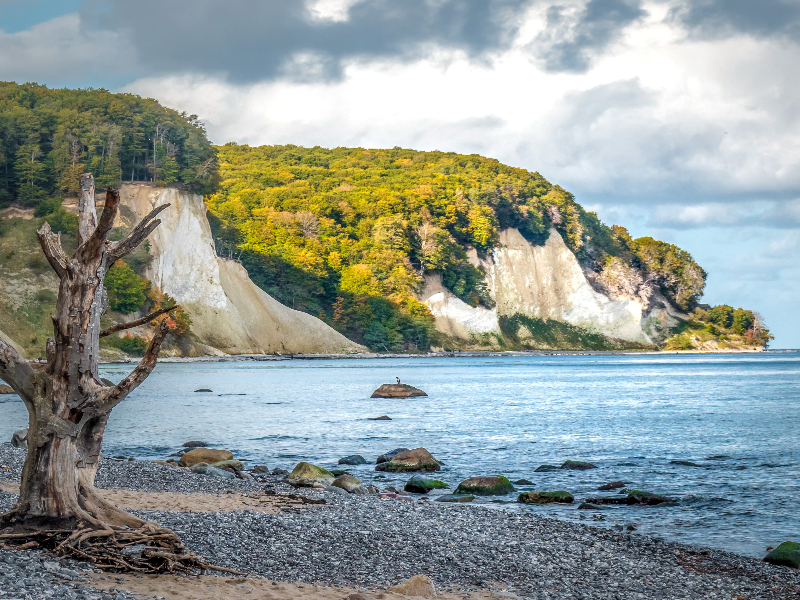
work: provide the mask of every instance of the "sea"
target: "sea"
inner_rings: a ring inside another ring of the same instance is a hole
[[[335,469],[339,458],[359,453],[369,464],[345,468],[366,484],[400,489],[409,476],[375,472],[376,457],[397,447],[424,447],[445,464],[435,476],[454,487],[470,476],[503,474],[513,481],[527,479],[532,483],[516,485],[518,491],[567,490],[577,498],[572,505],[529,506],[515,503],[517,494],[476,499],[475,503],[501,510],[521,510],[604,528],[635,525],[637,533],[762,558],[767,548],[788,540],[800,541],[800,353],[767,352],[748,354],[489,356],[164,363],[112,413],[105,435],[104,453],[144,460],[167,459],[189,440],[205,441],[211,447],[227,449],[250,463],[291,470],[300,460]],[[603,511],[577,510],[582,499],[616,493],[597,491],[602,484],[622,480],[628,488],[663,494],[678,501],[674,507],[614,507]],[[27,426],[26,408],[16,396],[0,396],[0,439],[9,440],[14,430]],[[397,379],[425,390],[429,396],[407,399],[374,399],[369,396],[380,385]],[[536,472],[541,464],[561,465],[566,460],[588,461],[599,467],[591,470]],[[102,375],[116,382],[125,376],[134,365],[102,365]],[[681,465],[672,461],[688,461],[698,466]],[[371,420],[386,414],[391,420]]]

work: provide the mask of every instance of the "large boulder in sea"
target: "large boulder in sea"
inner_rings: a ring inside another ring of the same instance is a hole
[[[517,502],[527,504],[573,503],[574,497],[568,492],[561,490],[557,491],[552,491],[526,492],[519,495]]]
[[[790,541],[786,541],[781,544],[764,557],[763,561],[776,565],[787,566],[795,569],[800,568],[800,544]]]
[[[425,392],[413,386],[405,384],[383,384],[370,396],[373,398],[406,398],[428,396]]]
[[[379,464],[375,468],[376,471],[394,472],[424,472],[439,471],[441,467],[438,461],[424,448],[417,448],[397,453],[388,460]]]
[[[390,461],[394,456],[402,452],[410,451],[408,450],[410,449],[404,447],[398,448],[377,457],[376,464],[379,464]]]
[[[334,482],[335,478],[333,474],[325,469],[307,462],[299,462],[285,480],[292,485],[300,487],[313,487],[318,486],[325,487],[330,485]]]
[[[506,477],[498,475],[499,476],[481,476],[469,478],[461,482],[455,490],[455,494],[462,494],[484,496],[503,495],[517,491]]]
[[[626,496],[615,496],[591,498],[586,498],[586,503],[597,505],[630,505],[653,506],[675,506],[677,503],[671,498],[645,491],[639,490],[630,490]]]
[[[356,465],[367,464],[367,461],[360,455],[349,455],[338,460],[338,464],[343,465]]]
[[[426,493],[434,489],[444,489],[449,487],[448,484],[439,480],[427,478],[421,475],[413,475],[406,483],[404,487],[404,491],[412,493]]]
[[[567,460],[559,467],[560,469],[571,470],[586,470],[599,468],[592,463],[581,461]]]
[[[178,464],[183,467],[191,467],[199,463],[213,464],[222,461],[233,460],[233,454],[226,450],[203,448],[196,448],[183,454],[180,459]]]

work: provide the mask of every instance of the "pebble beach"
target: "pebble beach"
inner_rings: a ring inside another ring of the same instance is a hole
[[[220,480],[176,467],[137,461],[103,459],[96,482],[123,508],[178,532],[188,547],[213,564],[248,573],[248,577],[152,578],[100,573],[88,565],[72,561],[62,561],[39,552],[0,550],[0,598],[72,598],[86,600],[144,598],[222,598],[234,588],[249,598],[344,598],[357,591],[374,598],[403,598],[387,589],[415,575],[429,576],[440,598],[620,599],[775,599],[800,598],[800,572],[727,552],[672,543],[631,532],[560,521],[529,512],[511,512],[485,507],[363,495],[346,495],[305,488],[293,488],[275,476]],[[0,454],[0,485],[0,512],[13,507],[25,452],[2,444]],[[325,503],[306,503],[303,497]]]

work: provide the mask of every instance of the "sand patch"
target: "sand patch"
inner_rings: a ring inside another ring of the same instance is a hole
[[[300,508],[306,504],[302,497],[294,496],[270,495],[259,493],[245,495],[234,493],[212,494],[190,493],[186,494],[169,492],[143,492],[120,489],[98,489],[101,495],[108,501],[125,510],[144,510],[178,512],[229,512],[244,510],[273,514],[286,510]],[[19,483],[0,483],[0,490],[9,493],[19,494]]]
[[[350,594],[359,592],[368,594],[376,600],[408,600],[408,596],[386,592],[366,592],[354,589],[318,586],[296,583],[274,582],[270,580],[255,577],[241,578],[230,578],[209,576],[189,577],[178,577],[166,575],[153,576],[149,575],[140,577],[124,576],[125,582],[116,581],[119,575],[110,574],[106,580],[100,580],[97,575],[90,585],[99,589],[125,589],[137,594],[161,596],[169,600],[228,600],[232,598],[246,598],[254,600],[342,600]],[[436,598],[440,600],[462,600],[467,597],[473,600],[490,600],[491,592],[473,592],[469,595],[463,594],[437,593]]]

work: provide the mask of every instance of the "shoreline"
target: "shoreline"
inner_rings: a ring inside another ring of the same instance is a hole
[[[134,510],[135,514],[175,530],[189,547],[214,564],[249,572],[253,577],[235,583],[251,587],[255,598],[290,598],[308,594],[308,599],[344,597],[338,590],[366,590],[376,598],[391,598],[386,589],[418,573],[431,577],[442,598],[625,599],[649,598],[764,599],[800,597],[800,572],[729,552],[664,541],[660,538],[564,521],[528,512],[513,513],[482,507],[337,494],[306,488],[294,489],[272,475],[246,480],[220,480],[173,467],[144,462],[103,460],[98,471],[97,488],[156,494],[178,494],[190,499],[199,494],[253,498],[265,493],[281,501],[290,494],[325,500],[325,505],[291,507],[270,513],[251,510],[214,511]],[[0,481],[8,483],[18,480],[25,453],[6,445],[0,446],[0,463],[12,468],[0,471]],[[141,586],[148,582],[106,574],[105,587],[124,588],[128,580]],[[255,595],[263,581],[280,581],[287,595],[279,596],[271,583],[262,595]],[[0,511],[10,508],[15,495],[0,490]],[[166,598],[218,598],[209,592],[206,596],[172,594]],[[37,553],[13,552],[36,561]],[[0,598],[26,596],[14,588],[15,596],[4,596],[0,584]],[[311,595],[315,588],[327,590],[326,595]],[[81,577],[98,577],[85,569]],[[10,552],[0,550],[0,562]],[[189,584],[181,593],[190,594]],[[111,597],[128,600],[129,595]]]
[[[731,350],[671,350],[667,351],[647,350],[638,351],[628,350],[541,350],[515,351],[474,351],[434,352],[413,354],[407,353],[363,353],[341,354],[292,354],[288,355],[250,354],[226,355],[222,356],[210,355],[194,357],[160,357],[158,363],[197,363],[220,362],[272,362],[298,360],[316,361],[325,360],[407,359],[454,358],[515,357],[587,356],[652,356],[675,355],[706,355],[778,354],[782,353],[795,354],[800,353],[799,349],[755,350]],[[138,362],[138,358],[133,357],[124,359],[101,360],[99,364],[128,364]]]

